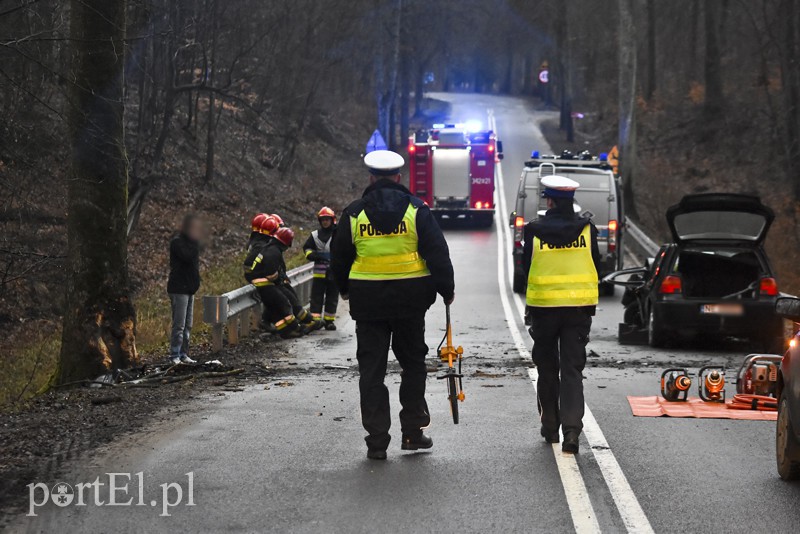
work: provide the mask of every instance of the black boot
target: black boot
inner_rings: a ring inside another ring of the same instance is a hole
[[[553,431],[542,427],[540,433],[544,438],[546,442],[551,444],[560,442],[560,435],[557,429]]]
[[[562,452],[577,454],[579,451],[579,432],[569,431],[564,434],[564,441],[562,445]]]
[[[403,450],[407,450],[430,449],[433,445],[433,440],[428,436],[421,432],[417,435],[403,435],[401,449]]]
[[[382,449],[368,449],[367,458],[373,460],[387,460],[387,454],[386,450]]]

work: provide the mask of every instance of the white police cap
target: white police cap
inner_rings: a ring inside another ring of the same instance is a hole
[[[364,163],[368,168],[370,173],[377,176],[393,176],[397,175],[405,164],[404,158],[399,154],[395,152],[387,150],[376,150],[367,154],[364,158]]]
[[[562,176],[554,175],[542,177],[541,182],[543,188],[542,196],[552,198],[573,198],[575,191],[580,187],[579,183],[571,179]]]

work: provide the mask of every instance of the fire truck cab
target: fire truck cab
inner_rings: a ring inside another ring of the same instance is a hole
[[[494,132],[465,124],[435,124],[431,130],[419,130],[410,135],[408,148],[410,164],[410,192],[426,202],[436,216],[441,219],[469,219],[479,226],[491,227],[494,214],[495,166],[502,157],[502,143],[497,140]]]

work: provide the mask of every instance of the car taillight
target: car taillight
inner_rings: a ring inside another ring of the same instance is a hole
[[[608,251],[613,253],[616,249],[617,241],[617,234],[618,222],[615,220],[610,220],[608,226]]]
[[[770,277],[765,277],[760,280],[760,294],[768,296],[778,296],[778,288],[777,283],[775,279]]]
[[[476,201],[475,205],[474,205],[476,209],[481,209],[483,207],[483,203],[479,201],[477,203]]]
[[[409,144],[408,149],[408,153],[410,154],[414,154],[416,150],[416,146],[413,144]]]
[[[517,216],[514,220],[514,235],[515,247],[521,247],[524,236],[523,232],[523,228],[525,224],[524,218],[521,216]]]
[[[682,284],[680,276],[670,275],[664,278],[659,289],[659,293],[664,294],[678,294],[682,292]]]
[[[495,149],[494,145],[490,144],[488,146],[488,152],[493,153]]]

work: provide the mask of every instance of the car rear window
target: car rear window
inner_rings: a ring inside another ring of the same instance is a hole
[[[604,173],[587,173],[579,169],[574,170],[566,169],[556,169],[556,174],[566,176],[580,184],[580,189],[589,190],[595,190],[600,189],[606,191],[610,190],[610,182],[609,175]]]
[[[736,211],[699,211],[677,215],[674,220],[675,231],[681,239],[730,239],[755,241],[763,231],[766,221],[762,215]]]

